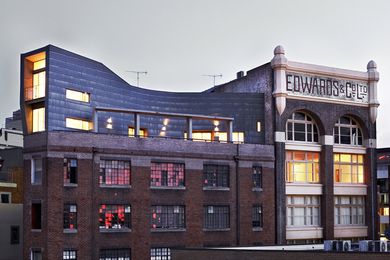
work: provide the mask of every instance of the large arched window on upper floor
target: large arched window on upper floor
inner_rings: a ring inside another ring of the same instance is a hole
[[[318,128],[316,124],[312,118],[308,114],[301,112],[294,112],[288,119],[286,125],[286,137],[288,141],[311,142],[318,142]]]
[[[363,145],[363,141],[362,132],[359,126],[355,120],[350,117],[346,116],[341,116],[335,125],[334,130],[334,142],[335,144],[339,144],[350,145],[359,146]]]

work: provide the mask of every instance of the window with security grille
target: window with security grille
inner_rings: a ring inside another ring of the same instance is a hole
[[[203,168],[203,186],[206,187],[229,187],[229,165],[223,165],[206,164]]]
[[[253,188],[262,188],[262,167],[260,166],[253,166],[252,170],[252,174]]]
[[[129,249],[101,249],[99,252],[99,260],[131,260],[131,250]]]
[[[112,205],[102,204],[99,208],[99,230],[127,230],[131,228],[131,209],[130,205]]]
[[[171,259],[171,255],[170,248],[151,248],[151,260],[169,260]]]
[[[75,204],[65,204],[64,207],[64,211],[63,215],[64,221],[63,227],[64,229],[73,230],[77,229],[77,205]]]
[[[184,176],[185,172],[183,163],[173,163],[155,162],[151,162],[151,187],[184,187]]]
[[[77,259],[77,251],[75,250],[64,250],[63,253],[63,260],[67,260],[69,259],[73,260]]]
[[[262,206],[260,205],[254,205],[252,208],[252,227],[255,228],[262,228],[263,226],[263,219]]]
[[[110,160],[101,160],[100,162],[99,179],[99,184],[102,185],[130,185],[131,169],[130,161]]]
[[[77,159],[69,158],[64,158],[64,185],[69,184],[77,184]]]
[[[152,206],[151,211],[151,228],[154,229],[184,229],[185,227],[185,207],[183,206]]]
[[[204,207],[204,208],[203,229],[210,229],[215,230],[222,229],[226,229],[230,228],[229,206],[221,206],[209,205]]]

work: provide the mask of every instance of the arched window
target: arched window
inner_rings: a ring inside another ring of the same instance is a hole
[[[335,144],[339,144],[352,145],[359,146],[363,145],[362,131],[361,130],[356,121],[350,117],[346,116],[344,116],[339,118],[339,119],[335,125],[334,130],[334,142]]]
[[[317,126],[312,118],[308,115],[302,112],[296,112],[291,115],[287,121],[286,125],[287,139],[289,141],[314,142],[318,142],[318,130]]]

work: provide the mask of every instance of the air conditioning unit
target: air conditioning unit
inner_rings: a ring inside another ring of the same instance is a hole
[[[378,252],[387,252],[388,246],[386,241],[378,240],[376,241],[372,241],[372,244],[370,248],[371,250],[369,251]]]
[[[324,251],[336,251],[337,248],[336,247],[338,241],[336,240],[325,240],[324,243]]]
[[[367,252],[370,251],[370,245],[372,241],[368,240],[362,240],[360,241],[359,242],[359,251],[363,252]]]
[[[351,241],[349,240],[343,240],[341,241],[337,241],[336,246],[337,251],[351,251]]]

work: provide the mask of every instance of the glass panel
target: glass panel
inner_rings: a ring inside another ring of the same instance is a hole
[[[36,132],[45,131],[45,109],[43,106],[42,108],[34,109],[33,108],[32,115],[32,132]]]
[[[90,100],[90,94],[85,92],[76,91],[74,90],[66,89],[66,98],[69,99],[84,102],[89,102]]]
[[[70,118],[66,118],[66,126],[67,128],[71,128],[83,130],[91,130],[92,128],[92,122],[79,119]]]

